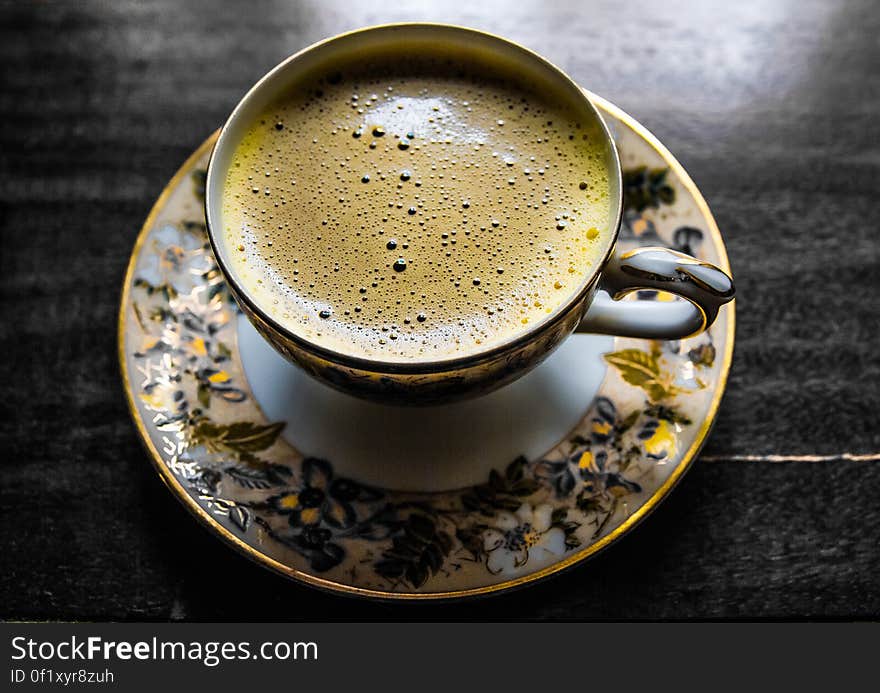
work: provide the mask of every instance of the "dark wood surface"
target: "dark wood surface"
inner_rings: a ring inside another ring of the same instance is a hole
[[[880,190],[880,8],[874,0],[835,2],[498,2],[413,4],[409,9],[379,11],[374,1],[286,0],[282,2],[4,2],[0,7],[0,229],[1,348],[0,618],[40,620],[263,619],[878,618],[880,614],[880,399],[878,194]],[[729,386],[713,433],[700,459],[671,497],[640,528],[603,554],[561,576],[516,593],[458,604],[428,605],[378,604],[329,595],[283,580],[241,558],[196,524],[157,479],[127,415],[116,360],[116,313],[123,272],[137,232],[159,191],[186,156],[222,121],[249,85],[282,58],[315,40],[357,26],[404,19],[428,19],[476,26],[506,35],[550,57],[586,86],[631,112],[670,146],[701,187],[725,236],[739,291],[736,352]],[[873,455],[874,460],[850,461],[842,453]]]

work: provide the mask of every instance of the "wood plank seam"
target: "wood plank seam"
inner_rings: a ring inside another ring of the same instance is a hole
[[[769,462],[773,463],[802,462],[815,463],[837,461],[846,461],[865,462],[880,461],[880,453],[859,454],[846,452],[832,455],[780,455],[776,454],[764,455],[714,455],[699,457],[700,461],[707,462]]]

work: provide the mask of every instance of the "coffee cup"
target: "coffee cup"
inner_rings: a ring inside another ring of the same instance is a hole
[[[362,29],[322,41],[286,59],[256,83],[240,101],[221,130],[208,166],[205,203],[209,236],[219,267],[244,314],[277,351],[320,381],[352,395],[395,404],[433,404],[483,394],[510,382],[536,366],[574,331],[656,339],[681,339],[704,331],[734,294],[733,281],[720,268],[668,248],[648,247],[622,252],[615,248],[624,204],[621,166],[611,134],[595,106],[571,78],[540,56],[505,39],[471,29],[437,24],[398,24]],[[626,295],[641,288],[670,292],[685,301],[620,301]]]

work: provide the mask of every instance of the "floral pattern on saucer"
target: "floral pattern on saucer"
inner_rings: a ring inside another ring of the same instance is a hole
[[[670,489],[702,442],[723,388],[732,347],[732,308],[725,308],[709,333],[672,343],[617,338],[614,351],[604,356],[609,369],[596,400],[567,439],[538,459],[517,458],[476,486],[443,493],[404,493],[365,485],[335,473],[333,461],[303,456],[280,437],[285,422],[267,421],[253,399],[237,353],[235,322],[238,313],[210,251],[203,216],[204,169],[213,137],[181,169],[151,213],[134,252],[120,311],[120,353],[133,416],[162,476],[200,518],[243,551],[280,572],[328,588],[382,596],[456,596],[497,590],[548,574],[584,558],[626,531]],[[625,171],[626,211],[620,241],[623,245],[666,245],[725,266],[724,247],[697,191],[669,155],[625,115],[600,101],[617,139]],[[632,300],[671,300],[658,292],[639,292]]]

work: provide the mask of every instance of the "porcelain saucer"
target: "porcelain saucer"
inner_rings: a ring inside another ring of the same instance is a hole
[[[285,361],[268,346],[238,311],[217,268],[206,237],[203,207],[205,168],[216,132],[184,163],[157,200],[137,240],[125,279],[119,317],[119,354],[126,393],[134,422],[163,481],[205,526],[255,561],[284,575],[325,589],[380,598],[424,599],[468,596],[499,591],[538,580],[586,559],[627,533],[667,495],[695,458],[714,420],[729,370],[734,340],[734,306],[725,306],[709,332],[683,341],[663,342],[575,334],[531,374],[490,395],[462,403],[411,409],[362,402],[324,387]],[[664,245],[688,252],[730,271],[722,238],[703,197],[682,167],[656,138],[632,118],[602,98],[590,94],[609,123],[624,164],[625,216],[619,242],[624,246]],[[675,300],[664,294],[640,292],[631,300]]]

